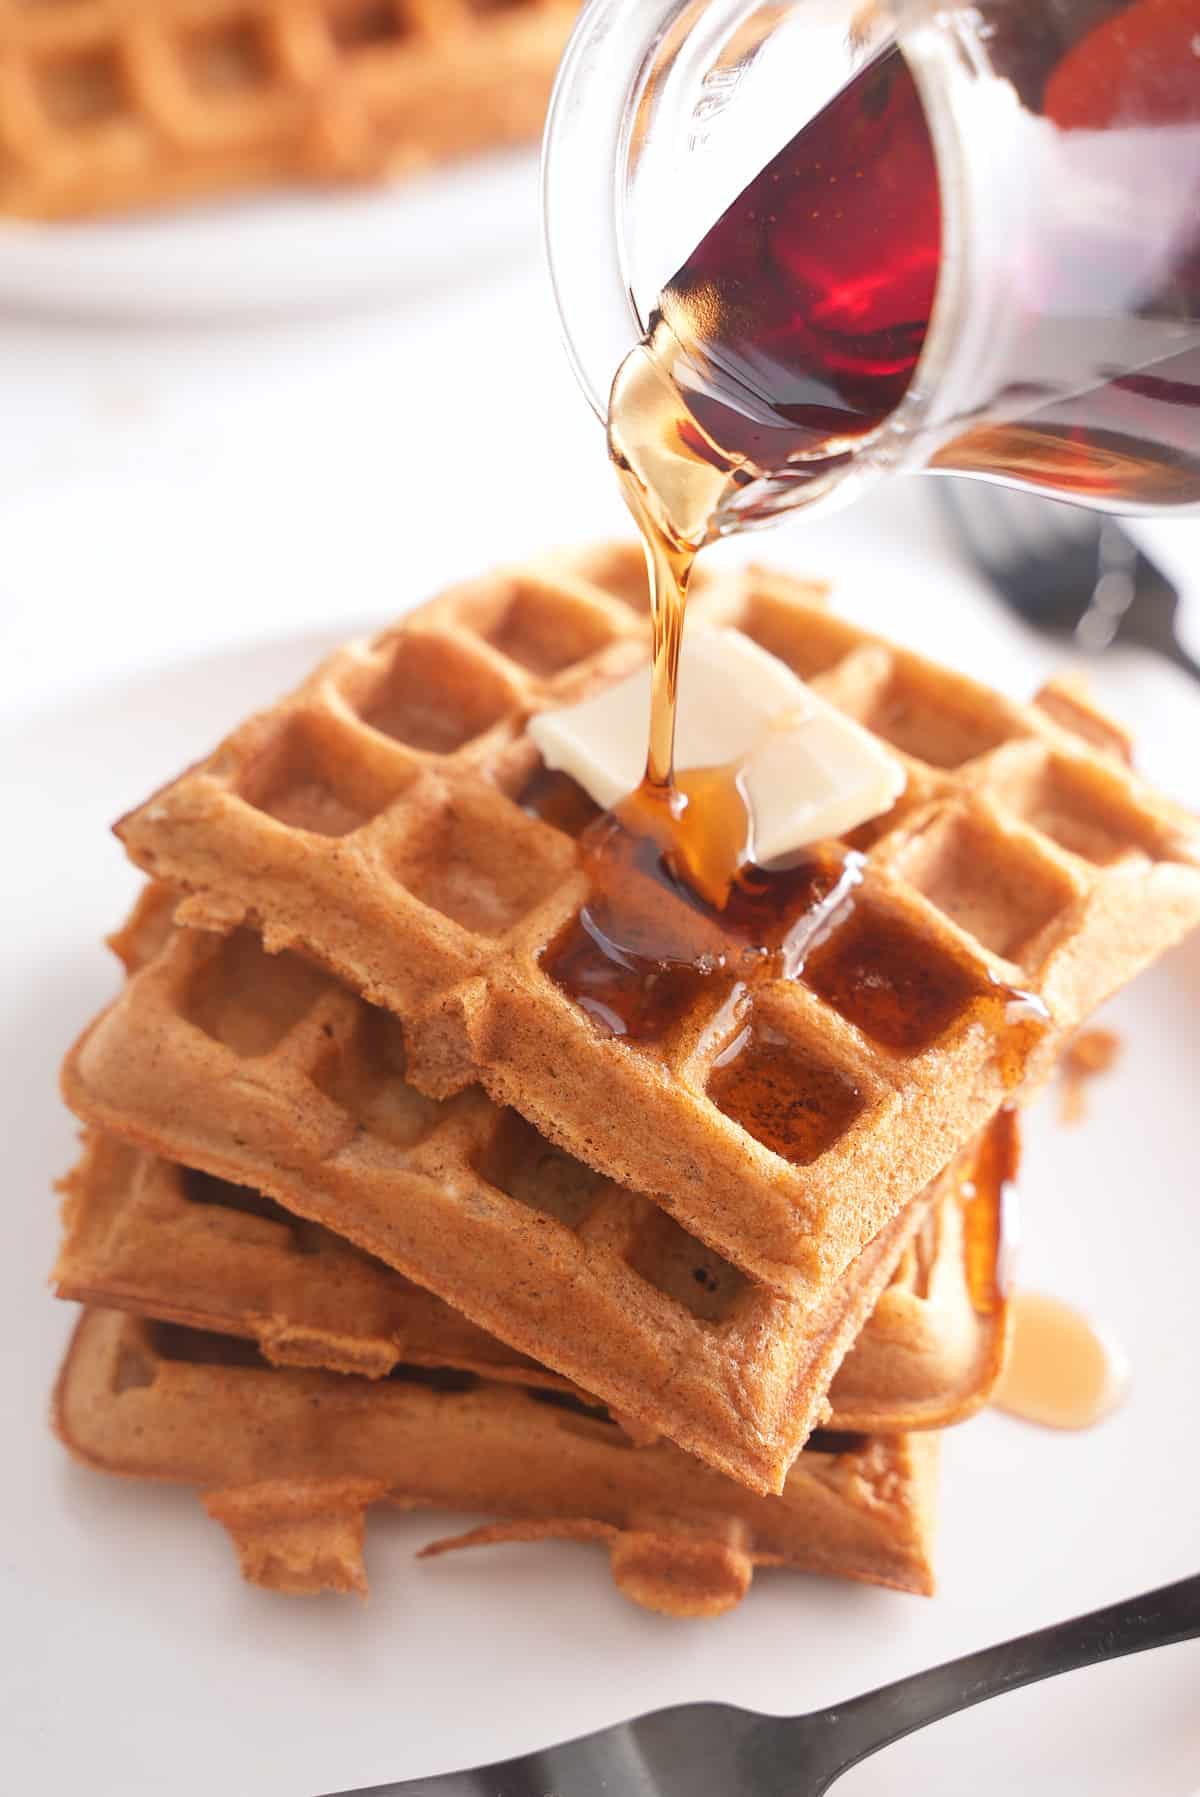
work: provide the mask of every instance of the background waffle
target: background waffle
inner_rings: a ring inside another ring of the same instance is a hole
[[[724,979],[686,980],[674,1006],[666,987],[656,1030],[632,1042],[608,1037],[553,978],[588,893],[571,838],[583,816],[569,789],[546,778],[524,726],[529,714],[566,702],[624,673],[647,655],[644,573],[635,550],[561,557],[458,587],[381,635],[338,652],[292,697],[240,727],[216,752],[117,826],[136,863],[196,895],[181,917],[222,930],[251,917],[271,950],[299,945],[408,1022],[411,1081],[439,1096],[477,1077],[576,1157],[660,1203],[683,1227],[760,1281],[813,1303],[828,1291],[852,1259],[985,1123],[1021,1080],[1045,1073],[1062,1039],[1101,1000],[1200,918],[1200,860],[1194,819],[1147,789],[1118,757],[1072,733],[1036,706],[1024,707],[829,615],[811,586],[760,573],[708,581],[694,598],[697,615],[742,629],[898,752],[908,768],[909,788],[892,812],[856,833],[852,847],[866,856],[863,881],[809,954],[802,978],[756,984],[748,1010]],[[1013,989],[1028,989],[1048,1006],[1053,1025],[1040,1033]],[[736,1038],[750,1044],[730,1072],[716,1066]]]
[[[806,1437],[822,1419],[827,1388],[938,1191],[936,1183],[888,1224],[820,1305],[803,1307],[753,1283],[646,1201],[566,1155],[475,1088],[442,1103],[421,1098],[404,1078],[404,1037],[400,1024],[292,954],[269,957],[247,929],[226,937],[169,927],[170,895],[151,889],[117,944],[133,971],[121,995],[68,1056],[62,1076],[66,1100],[83,1120],[194,1169],[264,1193],[307,1220],[323,1224],[436,1293],[481,1327],[600,1398],[621,1414],[761,1490],[777,1490]]]
[[[99,1133],[91,1135],[80,1163],[64,1183],[66,1236],[53,1279],[60,1297],[253,1340],[268,1361],[383,1377],[399,1364],[460,1369],[503,1382],[580,1392],[570,1382],[480,1331],[439,1299],[318,1225],[304,1222],[257,1192],[212,1178]],[[827,1428],[871,1433],[944,1426],[983,1404],[1001,1368],[1006,1308],[998,1303],[981,1315],[972,1299],[963,1236],[964,1202],[959,1188],[942,1197],[903,1254],[899,1267],[831,1384]]]
[[[59,1377],[54,1406],[56,1430],[73,1455],[104,1471],[192,1483],[207,1489],[206,1506],[231,1531],[246,1578],[281,1591],[366,1590],[361,1555],[365,1511],[377,1502],[491,1512],[516,1520],[521,1538],[568,1536],[607,1542],[619,1589],[645,1606],[679,1616],[715,1615],[740,1601],[757,1565],[779,1565],[929,1592],[937,1436],[827,1437],[827,1451],[805,1451],[778,1498],[755,1497],[664,1444],[636,1449],[614,1425],[561,1395],[478,1382],[468,1375],[404,1374],[374,1384],[349,1376],[267,1368],[244,1344],[98,1310],[84,1312]]]
[[[0,212],[33,219],[80,216],[271,184],[370,177],[403,172],[470,152],[538,137],[554,73],[577,9],[577,0],[246,0],[78,0],[50,6],[35,0],[0,0]]]

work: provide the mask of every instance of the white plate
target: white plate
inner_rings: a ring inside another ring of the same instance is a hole
[[[530,253],[538,240],[537,155],[523,149],[385,186],[282,193],[77,224],[0,223],[0,303],[66,315],[182,320],[244,316],[330,307],[377,294],[412,295],[455,279],[469,287],[499,261]]]
[[[720,1698],[782,1713],[827,1703],[927,1664],[1197,1570],[1200,1451],[1195,1423],[1197,1210],[1195,1093],[1200,939],[1180,950],[1111,1008],[1127,1049],[1118,1071],[1094,1088],[1088,1124],[1067,1131],[1045,1103],[1031,1122],[1025,1189],[1028,1281],[1082,1302],[1128,1345],[1136,1377],[1129,1405],[1094,1433],[1060,1437],[988,1414],[946,1438],[939,1595],[933,1602],[778,1573],[760,1575],[745,1605],[717,1624],[676,1624],[636,1611],[613,1590],[602,1551],[551,1544],[418,1564],[412,1550],[461,1519],[376,1517],[368,1535],[372,1602],[277,1600],[240,1584],[226,1540],[189,1492],[118,1484],[69,1465],[45,1428],[46,1397],[71,1318],[44,1291],[57,1233],[49,1183],[72,1159],[73,1127],[55,1097],[55,1065],[83,1021],[116,988],[115,968],[98,946],[137,884],[105,830],[112,817],[210,742],[225,724],[296,677],[322,644],[313,637],[213,656],[31,713],[0,742],[7,873],[0,887],[0,1090],[10,1209],[0,1275],[4,1472],[0,1484],[0,1716],[5,1788],[29,1796],[305,1797],[505,1756],[675,1700]],[[917,1790],[927,1797],[1181,1797],[1200,1780],[1199,1645],[1190,1645],[1075,1676],[984,1707],[863,1765],[837,1789],[853,1797]]]

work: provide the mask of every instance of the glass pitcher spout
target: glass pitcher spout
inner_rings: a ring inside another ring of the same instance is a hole
[[[547,243],[563,323],[579,377],[602,416],[617,367],[640,341],[672,382],[706,455],[729,469],[716,531],[764,522],[783,509],[841,504],[885,472],[961,473],[1013,483],[1106,510],[1151,511],[1200,506],[1200,0],[977,0],[972,6],[900,0],[892,7],[846,0],[593,0],[582,16],[551,110],[544,161]]]

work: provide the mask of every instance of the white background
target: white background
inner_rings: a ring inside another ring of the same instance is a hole
[[[1096,1091],[1087,1127],[1066,1132],[1045,1104],[1032,1127],[1026,1190],[1029,1280],[1090,1305],[1128,1344],[1136,1377],[1128,1407],[1093,1435],[1059,1438],[989,1415],[947,1440],[940,1596],[932,1603],[766,1575],[739,1612],[715,1625],[676,1625],[636,1612],[613,1592],[601,1554],[555,1546],[419,1566],[409,1558],[447,1519],[380,1519],[369,1540],[372,1604],[275,1600],[240,1586],[225,1542],[189,1493],[115,1486],[67,1465],[43,1426],[46,1397],[69,1320],[44,1291],[56,1236],[49,1180],[70,1162],[73,1131],[54,1094],[55,1063],[116,979],[98,944],[135,886],[105,825],[240,715],[299,674],[319,645],[492,561],[624,529],[596,424],[570,383],[534,247],[532,189],[513,190],[498,231],[495,195],[466,182],[437,257],[422,261],[414,213],[412,253],[381,290],[367,243],[371,303],[206,324],[0,315],[0,791],[5,823],[0,918],[0,1095],[12,1225],[0,1266],[0,1425],[7,1450],[0,1500],[0,1728],[6,1789],[25,1794],[294,1797],[491,1758],[680,1698],[718,1697],[781,1711],[825,1703],[940,1658],[1193,1570],[1197,1564],[1195,1085],[1200,943],[1181,950],[1115,1007],[1128,1044],[1121,1070]],[[856,1797],[893,1792],[1178,1797],[1200,1781],[1199,1649],[1188,1647],[1078,1676],[976,1711],[861,1768],[839,1788]],[[850,615],[936,652],[1023,697],[1061,657],[1010,621],[953,558],[928,480],[877,493],[848,515],[759,537],[728,550],[832,577]],[[1139,727],[1149,768],[1200,802],[1196,695],[1175,672],[1120,654],[1099,668],[1097,685]],[[261,279],[293,302],[307,290],[291,232]],[[1157,532],[1159,550],[1189,576],[1196,539],[1186,526]],[[478,227],[511,246],[468,272],[465,247]],[[88,300],[86,259],[73,296],[52,268],[42,284],[67,310]],[[237,281],[217,245],[207,279]]]

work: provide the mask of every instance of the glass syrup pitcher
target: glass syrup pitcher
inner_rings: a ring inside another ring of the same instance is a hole
[[[978,475],[1111,511],[1162,513],[1200,505],[1200,0],[626,0],[590,0],[563,63],[547,129],[543,174],[547,244],[558,304],[574,367],[598,415],[607,420],[614,376],[640,343],[690,455],[713,470],[697,532],[712,537],[796,507],[840,504],[884,472]]]

